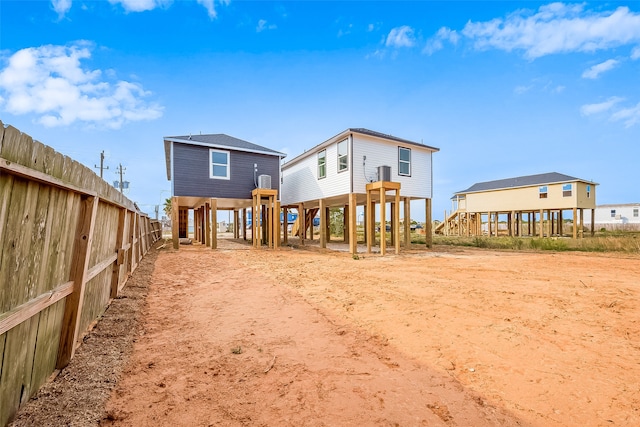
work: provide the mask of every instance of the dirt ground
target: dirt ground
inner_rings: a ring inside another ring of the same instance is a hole
[[[352,426],[514,426],[640,426],[640,256],[609,254],[510,252],[442,247],[404,252],[397,256],[362,255],[356,260],[346,253],[287,247],[279,251],[257,250],[223,239],[217,252],[197,245],[159,251],[139,326],[131,326],[133,352],[121,351],[123,361],[128,360],[106,404],[93,403],[101,426]],[[36,413],[55,411],[43,405],[33,411],[25,424],[47,425]],[[87,425],[96,417],[76,421],[65,419],[49,425]],[[72,402],[82,407],[83,397],[78,392]]]

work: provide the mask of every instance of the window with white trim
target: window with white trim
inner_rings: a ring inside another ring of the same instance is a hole
[[[338,166],[338,172],[344,171],[348,169],[348,151],[347,138],[337,144]]]
[[[411,176],[411,150],[407,148],[402,147],[398,147],[398,175],[407,176]]]
[[[616,216],[616,210],[614,209],[613,208],[610,212],[610,214],[611,218],[615,218]]]
[[[571,197],[572,195],[572,184],[565,184],[562,186],[563,196],[564,197]]]
[[[540,186],[539,189],[539,197],[540,199],[547,198],[548,196],[548,187],[546,186]]]
[[[326,150],[323,150],[318,153],[318,159],[317,157],[318,165],[318,179],[321,179],[326,177]]]
[[[633,217],[637,218],[638,216],[639,218],[639,208],[634,208],[633,211]]]
[[[230,153],[227,151],[212,149],[210,149],[210,179],[230,179]]]
[[[587,185],[586,188],[586,192],[587,198],[590,198],[591,194],[591,185]]]

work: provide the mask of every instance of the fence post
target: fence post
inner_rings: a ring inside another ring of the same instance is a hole
[[[87,272],[95,222],[99,200],[98,196],[90,196],[82,195],[76,231],[74,238],[74,245],[70,277],[74,284],[72,293],[66,298],[56,366],[59,370],[68,365],[75,351],[75,344],[78,336],[79,322],[82,311],[85,287],[85,281]]]
[[[110,298],[117,298],[118,290],[120,283],[120,276],[121,266],[124,261],[124,250],[122,248],[125,236],[125,224],[127,209],[122,207],[119,212],[118,225],[116,240],[115,250],[117,254],[117,260],[113,265],[111,287]]]

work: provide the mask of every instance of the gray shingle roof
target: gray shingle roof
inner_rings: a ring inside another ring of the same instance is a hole
[[[284,154],[274,150],[243,140],[224,134],[208,134],[204,135],[172,136],[163,138],[167,140],[189,144],[190,143],[196,143],[219,147],[233,148],[242,151],[260,152],[266,154],[284,156]]]
[[[477,183],[465,190],[454,193],[455,194],[462,194],[494,190],[550,184],[564,182],[571,182],[580,181],[595,184],[589,181],[555,172],[511,178]]]

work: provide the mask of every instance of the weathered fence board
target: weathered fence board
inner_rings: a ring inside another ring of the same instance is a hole
[[[40,143],[11,126],[5,127],[0,121],[0,426],[7,423],[19,408],[51,375],[55,369],[66,366],[83,336],[125,284],[127,279],[154,242],[162,237],[160,226],[138,211],[134,204],[88,168]]]

